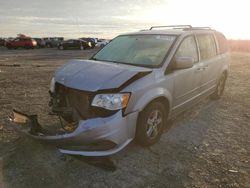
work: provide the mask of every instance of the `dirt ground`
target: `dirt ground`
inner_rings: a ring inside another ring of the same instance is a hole
[[[217,101],[206,99],[188,111],[180,115],[175,119],[171,121],[172,127],[169,131],[163,134],[160,142],[149,148],[144,148],[132,143],[121,152],[108,158],[75,157],[62,154],[52,146],[41,144],[20,136],[13,131],[6,128],[5,120],[14,108],[27,112],[37,113],[41,119],[41,123],[45,124],[52,120],[48,117],[48,91],[50,80],[55,70],[69,59],[76,58],[89,58],[96,50],[78,51],[60,51],[56,49],[18,50],[8,50],[0,49],[0,183],[0,187],[21,187],[25,188],[42,187],[172,187],[176,188],[187,187],[250,187],[250,54],[242,53],[232,53],[231,72],[227,81],[225,92],[222,98]]]

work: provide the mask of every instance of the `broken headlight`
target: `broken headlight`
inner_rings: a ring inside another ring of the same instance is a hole
[[[126,107],[128,103],[130,95],[130,93],[120,93],[118,94],[97,94],[94,98],[92,102],[92,106],[104,108],[110,110],[117,110],[122,109]]]

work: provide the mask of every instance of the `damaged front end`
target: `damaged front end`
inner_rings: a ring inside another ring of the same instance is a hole
[[[128,69],[113,65],[85,60],[87,61],[74,61],[64,66],[56,72],[55,76],[52,80],[51,88],[49,92],[50,96],[50,100],[49,105],[51,109],[50,115],[59,117],[61,128],[51,130],[47,127],[43,126],[38,122],[37,115],[30,115],[14,110],[9,123],[14,129],[36,140],[54,143],[63,153],[87,156],[105,156],[114,154],[121,150],[133,140],[135,134],[138,112],[133,112],[125,113],[124,101],[120,101],[121,105],[112,109],[103,107],[106,106],[105,99],[111,95],[125,97],[127,104],[129,99],[130,93],[122,93],[121,91],[133,82],[149,74],[151,70],[139,68]],[[96,103],[92,103],[96,98]],[[100,76],[92,76],[95,74]],[[101,104],[105,106],[97,106]],[[102,103],[99,101],[103,99]]]
[[[52,115],[58,115],[58,116],[63,118],[66,122],[71,123],[77,122],[80,120],[85,120],[94,118],[99,117],[107,117],[112,115],[116,113],[118,111],[116,110],[112,111],[101,108],[91,106],[91,102],[95,96],[97,92],[88,92],[70,88],[63,85],[59,83],[55,83],[55,87],[53,92],[49,90],[50,96],[50,100],[49,105],[51,108]]]
[[[119,151],[127,145],[133,138],[134,121],[136,123],[137,113],[132,113],[124,117],[122,110],[115,110],[113,111],[91,106],[91,101],[96,93],[86,92],[66,87],[56,82],[54,93],[50,91],[51,98],[49,104],[51,111],[50,115],[57,115],[60,119],[61,129],[53,130],[47,129],[38,122],[37,115],[29,115],[13,109],[13,115],[9,118],[11,126],[20,133],[23,133],[36,140],[52,143],[59,147],[61,152],[69,154],[72,154],[88,156],[104,156],[113,154]]]

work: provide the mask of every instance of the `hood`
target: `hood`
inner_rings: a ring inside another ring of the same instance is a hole
[[[55,72],[55,81],[67,87],[86,91],[90,91],[94,92],[99,90],[114,89],[120,88],[123,85],[128,85],[125,83],[131,83],[132,79],[138,79],[144,76],[152,71],[152,69],[127,65],[126,65],[90,60],[73,60],[68,63]]]

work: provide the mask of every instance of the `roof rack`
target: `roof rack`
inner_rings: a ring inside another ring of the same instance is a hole
[[[176,29],[191,30],[200,30],[198,29],[205,30],[213,30],[209,27],[193,27],[190,25],[170,25],[168,26],[153,26],[148,30],[152,30],[156,28],[169,28]]]
[[[156,28],[167,28],[182,29],[187,29],[187,28],[191,29],[193,27],[190,25],[170,25],[166,26],[153,26],[148,30],[152,30]]]
[[[209,27],[193,27],[190,29],[198,29],[211,30],[211,28]]]

